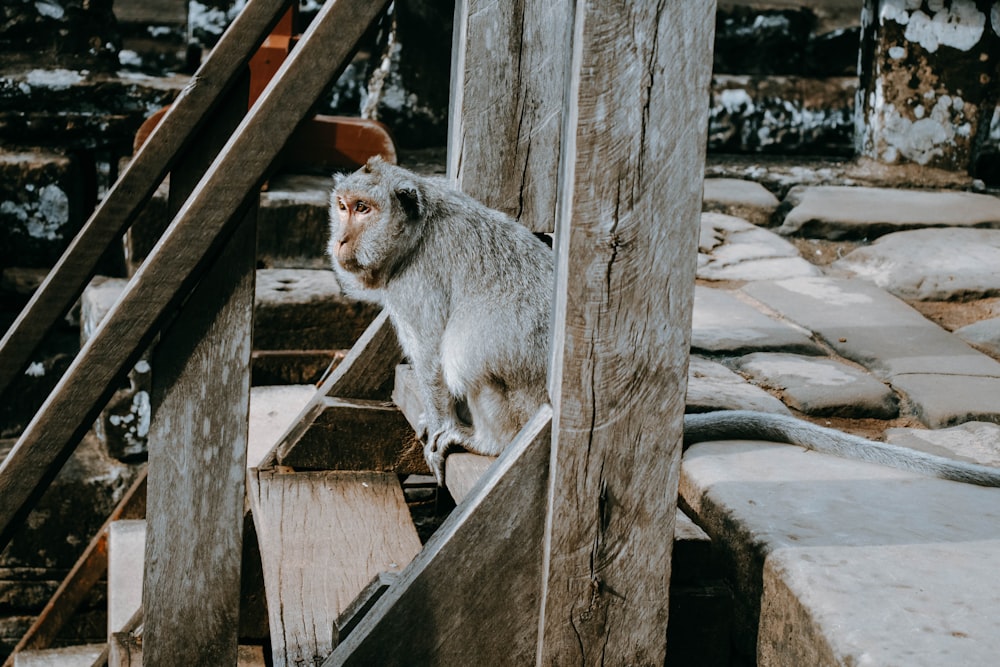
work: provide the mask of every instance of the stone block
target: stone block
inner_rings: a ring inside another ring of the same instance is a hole
[[[949,428],[937,429],[893,428],[887,429],[885,433],[886,441],[892,444],[903,446],[933,454],[989,466],[1000,467],[1000,425],[994,423],[971,421]]]
[[[710,353],[743,354],[751,352],[768,350],[793,352],[807,354],[822,354],[822,350],[812,339],[808,331],[769,316],[727,291],[700,286],[696,286],[694,302],[692,330],[692,349],[699,352]]]
[[[343,296],[332,270],[280,269],[263,269],[257,271],[257,280],[253,342],[255,350],[333,350],[350,348],[380,310],[372,304],[361,303]]]
[[[995,357],[1000,358],[1000,317],[996,317],[965,326],[955,330],[954,334],[976,347]]]
[[[815,266],[802,258],[795,246],[775,233],[754,225],[740,218],[719,213],[702,213],[697,274],[698,279],[718,281],[723,280],[745,281],[779,279],[797,276],[812,276],[821,275],[821,271]]]
[[[923,229],[892,233],[878,239],[871,245],[858,248],[832,264],[832,268],[843,271],[872,282],[893,294],[907,300],[933,301],[966,300],[1000,295],[1000,229],[950,229]],[[1000,208],[1000,198],[994,204]]]
[[[899,410],[898,399],[890,388],[867,373],[834,359],[779,353],[753,353],[737,360],[739,370],[760,385],[780,393],[784,402],[790,407],[805,414],[817,416],[868,417],[887,419],[897,417]]]
[[[88,202],[96,195],[84,186],[83,168],[77,160],[52,152],[37,151],[13,152],[2,151],[0,155],[0,267],[51,267],[58,259],[82,225]]]
[[[703,211],[722,213],[744,219],[755,224],[767,224],[779,204],[777,197],[759,183],[747,180],[724,178],[705,178],[704,185]]]
[[[794,187],[788,194],[781,209],[789,209],[778,231],[782,234],[792,234],[836,240],[865,238],[869,240],[892,232],[929,227],[985,227],[1000,228],[1000,199],[992,195],[967,192],[907,190],[886,188],[829,186]]]
[[[990,664],[1000,647],[1000,626],[994,611],[1000,603],[1000,580],[995,575],[996,560],[1000,557],[1000,494],[996,490],[931,478],[878,465],[833,457],[787,445],[737,441],[695,445],[684,454],[679,493],[696,519],[722,551],[722,561],[735,592],[734,634],[739,651],[762,665],[899,665]]]
[[[752,410],[785,414],[789,414],[788,410],[778,399],[748,382],[722,365],[693,355],[690,359],[686,402],[687,412],[705,412],[717,410]]]

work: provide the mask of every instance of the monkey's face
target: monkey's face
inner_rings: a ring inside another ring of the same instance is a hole
[[[340,181],[331,195],[331,235],[328,251],[331,258],[339,268],[351,274],[364,288],[375,289],[382,287],[390,280],[414,246],[422,228],[422,216],[407,208],[408,203],[421,197],[418,185],[409,178],[411,174],[391,165],[373,161],[363,168]]]

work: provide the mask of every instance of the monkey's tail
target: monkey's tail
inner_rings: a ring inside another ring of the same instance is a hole
[[[696,443],[717,440],[738,439],[761,440],[798,445],[819,452],[846,458],[871,462],[949,480],[989,487],[1000,487],[1000,469],[956,460],[890,444],[870,440],[814,424],[786,415],[740,410],[726,410],[716,412],[688,414],[684,417],[684,450]]]

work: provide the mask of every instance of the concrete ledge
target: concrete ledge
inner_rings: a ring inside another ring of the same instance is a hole
[[[760,665],[991,665],[1000,651],[1000,581],[995,572],[1000,552],[1000,491],[934,479],[889,468],[822,455],[789,445],[735,441],[696,445],[685,454],[680,489],[683,504],[720,551],[735,594],[735,636],[737,648]]]

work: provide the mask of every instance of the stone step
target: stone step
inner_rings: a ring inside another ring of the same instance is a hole
[[[681,471],[680,496],[717,546],[735,594],[735,642],[740,654],[759,665],[992,665],[1000,648],[1000,621],[995,613],[1000,599],[1000,580],[994,574],[1000,551],[1000,490],[941,480],[878,465],[832,457],[793,446],[758,442],[732,441],[695,445],[685,453]]]

